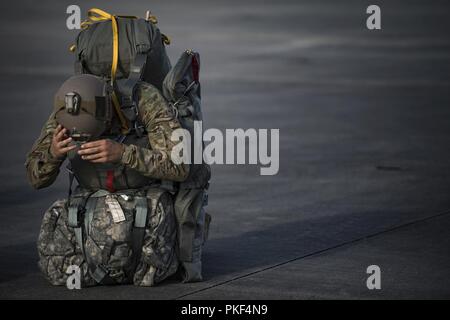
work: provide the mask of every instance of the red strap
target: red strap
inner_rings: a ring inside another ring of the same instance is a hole
[[[114,170],[108,170],[107,172],[106,183],[106,187],[108,191],[112,193],[115,192],[114,183]]]
[[[198,84],[199,80],[199,70],[200,68],[199,63],[195,55],[195,53],[192,57],[192,69],[194,81],[195,80]]]

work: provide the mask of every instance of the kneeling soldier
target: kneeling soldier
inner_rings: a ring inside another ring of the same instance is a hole
[[[104,79],[92,75],[84,74],[71,77],[62,85],[55,97],[55,107],[38,138],[27,157],[26,166],[29,182],[37,189],[47,187],[54,182],[65,159],[69,160],[70,189],[68,199],[56,201],[45,213],[38,240],[39,266],[51,284],[64,285],[68,276],[66,272],[70,265],[80,266],[82,285],[133,283],[142,286],[152,286],[176,272],[178,265],[176,245],[177,237],[172,195],[162,187],[163,180],[182,181],[188,177],[189,166],[182,164],[176,165],[171,160],[171,151],[175,143],[171,141],[171,133],[180,127],[178,120],[159,91],[151,85],[143,82],[138,84],[136,92],[137,102],[137,116],[130,129],[124,131],[123,116],[114,106],[114,91]],[[74,177],[79,184],[72,193],[72,181]]]

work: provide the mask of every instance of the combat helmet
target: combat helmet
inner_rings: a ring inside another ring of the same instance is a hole
[[[64,82],[55,95],[54,104],[56,121],[68,130],[68,134],[76,141],[85,141],[92,140],[99,137],[110,126],[112,117],[112,107],[111,96],[112,90],[110,84],[102,78],[88,74],[82,74],[71,77]]]

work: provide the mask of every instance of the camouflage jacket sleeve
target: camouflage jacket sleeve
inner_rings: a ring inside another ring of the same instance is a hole
[[[184,164],[174,164],[171,160],[171,151],[175,144],[171,139],[172,131],[182,127],[164,98],[156,88],[147,84],[142,84],[138,92],[140,117],[147,131],[150,144],[150,149],[139,147],[135,145],[127,145],[122,156],[121,162],[131,168],[136,170],[142,174],[151,178],[178,181],[183,181],[187,178],[189,171],[189,166]]]
[[[46,187],[53,183],[58,175],[60,166],[64,160],[54,158],[50,152],[51,143],[54,131],[57,125],[53,112],[43,127],[43,128],[39,137],[34,144],[31,150],[27,155],[26,163],[25,163],[28,179],[30,183],[34,188],[38,189]]]

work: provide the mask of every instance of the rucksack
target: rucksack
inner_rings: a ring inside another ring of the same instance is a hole
[[[200,82],[199,83],[200,60],[199,54],[190,50],[185,51],[172,69],[164,46],[171,42],[156,26],[157,19],[148,13],[146,19],[129,16],[115,16],[98,9],[89,9],[88,14],[89,20],[82,23],[83,29],[79,34],[73,49],[76,55],[75,73],[89,73],[110,79],[115,91],[113,98],[115,108],[125,134],[133,133],[139,136],[143,134],[143,127],[140,121],[135,93],[138,85],[142,81],[149,83],[159,89],[172,107],[184,129],[188,130],[193,138],[194,121],[202,121]],[[184,182],[179,184],[163,180],[162,185],[173,193],[178,233],[178,256],[181,263],[185,282],[198,281],[202,280],[201,265],[201,250],[206,239],[211,218],[203,209],[207,204],[207,191],[211,174],[209,166],[205,163],[195,164],[191,161],[189,178]]]
[[[87,73],[107,77],[113,76],[115,80],[132,78],[137,75],[144,81],[153,85],[161,91],[164,78],[171,68],[170,62],[165,49],[165,45],[170,43],[169,38],[160,32],[156,25],[156,18],[150,15],[145,19],[129,16],[114,16],[95,8],[88,11],[88,20],[82,23],[82,30],[76,38],[76,44],[70,48],[76,55],[75,68],[75,73]],[[115,62],[112,55],[116,43],[117,50],[117,63],[115,73],[112,69]],[[117,32],[113,32],[114,26],[117,26]],[[117,41],[113,41],[114,37],[117,37]]]
[[[139,286],[153,286],[170,276],[176,273],[179,263],[176,252],[176,226],[172,198],[171,194],[158,188],[147,188],[124,193],[118,192],[113,194],[101,189],[93,193],[83,189],[77,189],[70,199],[58,200],[45,212],[37,243],[39,258],[39,267],[49,282],[55,285],[66,285],[69,275],[77,277],[82,288],[99,284],[127,284],[132,283]],[[120,211],[111,212],[111,203],[121,206]]]
[[[184,270],[184,282],[202,281],[202,268],[201,261],[202,247],[207,238],[211,216],[205,212],[204,207],[207,206],[208,198],[207,191],[211,175],[210,166],[201,159],[201,163],[195,163],[194,140],[195,122],[203,121],[201,106],[201,92],[199,79],[200,63],[200,57],[198,53],[187,49],[181,56],[178,61],[165,78],[163,85],[163,94],[177,115],[182,127],[188,131],[191,137],[190,168],[189,176],[185,181],[179,184],[175,199],[175,211],[178,227],[178,242],[179,250],[178,255]],[[203,131],[196,134],[203,136]]]
[[[147,14],[147,19],[143,19],[132,16],[112,15],[100,9],[94,8],[88,11],[88,19],[82,23],[82,31],[78,34],[75,44],[70,47],[71,51],[75,53],[76,58],[74,68],[75,74],[87,73],[109,79],[114,89],[113,96],[113,103],[124,134],[134,131],[141,135],[143,126],[139,124],[138,112],[134,97],[136,85],[140,80],[151,84],[161,91],[163,80],[171,67],[170,60],[165,50],[165,45],[170,43],[169,38],[161,33],[156,26],[157,21],[155,16]]]

